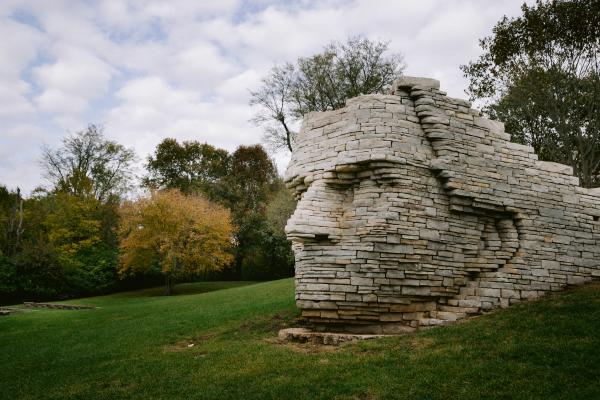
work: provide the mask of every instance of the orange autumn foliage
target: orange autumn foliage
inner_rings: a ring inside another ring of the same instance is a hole
[[[230,252],[234,230],[229,211],[197,195],[185,195],[175,189],[160,191],[152,191],[149,196],[133,201],[125,202],[120,209],[121,225],[119,230],[120,244],[120,257],[118,270],[120,277],[147,271],[154,265],[159,265],[166,278],[168,293],[171,278],[180,278],[207,271],[219,270],[233,261],[233,257]]]

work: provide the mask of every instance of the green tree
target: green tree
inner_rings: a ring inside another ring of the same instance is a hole
[[[19,249],[23,234],[24,227],[23,224],[23,205],[24,201],[18,188],[16,191],[10,191],[4,186],[0,186],[0,252],[9,257],[15,254]]]
[[[167,138],[157,145],[154,154],[148,157],[146,167],[149,174],[142,180],[145,187],[163,189],[176,188],[185,193],[200,192],[212,200],[217,200],[223,196],[223,189],[222,180],[228,174],[230,155],[226,150],[216,148],[211,145],[194,141],[185,141],[181,144],[175,139]]]
[[[333,42],[326,46],[321,53],[305,58],[299,58],[296,65],[288,63],[281,66],[275,66],[263,80],[260,89],[251,92],[251,105],[257,106],[258,110],[252,121],[264,128],[263,141],[274,150],[285,149],[292,151],[296,132],[292,126],[308,112],[334,110],[344,106],[346,99],[363,94],[386,93],[393,81],[401,75],[403,68],[402,57],[398,54],[386,55],[388,42],[374,41],[361,37],[352,37],[344,43]]]
[[[99,201],[92,197],[78,197],[63,192],[52,196],[52,206],[44,222],[48,235],[48,240],[56,252],[61,264],[72,268],[81,267],[80,263],[77,259],[77,255],[89,251],[101,243],[102,235],[102,223],[99,211],[100,206]]]
[[[264,250],[265,266],[260,272],[264,271],[265,275],[270,278],[282,278],[294,275],[294,255],[292,250],[291,243],[287,238],[285,231],[285,227],[288,220],[294,212],[297,203],[292,194],[284,185],[280,179],[271,195],[265,209],[265,225],[258,236],[259,241]]]
[[[19,257],[20,272],[32,273],[27,264],[29,257],[34,265],[52,267],[62,271],[61,296],[101,293],[114,288],[117,280],[116,274],[118,209],[120,198],[131,185],[133,176],[132,164],[135,160],[134,152],[118,143],[105,138],[102,127],[90,124],[86,130],[78,132],[63,139],[62,146],[57,149],[44,148],[41,163],[52,186],[49,191],[40,190],[26,205],[27,226],[29,230],[27,247],[29,251]],[[37,246],[45,259],[35,259]]]
[[[269,279],[280,278],[293,275],[293,255],[291,251],[291,243],[287,241],[283,229],[275,228],[275,216],[271,222],[268,215],[269,208],[273,212],[287,213],[289,209],[270,204],[283,188],[283,184],[278,175],[274,164],[263,147],[259,145],[253,146],[240,146],[232,155],[231,168],[228,180],[228,187],[230,191],[229,202],[237,229],[235,234],[236,240],[236,275],[244,279]],[[278,215],[279,221],[286,215]]]
[[[129,188],[133,174],[131,169],[135,156],[133,150],[128,149],[116,142],[108,140],[104,137],[103,128],[97,125],[89,125],[85,131],[78,132],[63,139],[62,147],[55,149],[44,147],[41,160],[41,164],[46,174],[47,179],[51,182],[54,191],[67,193],[77,196],[92,195],[99,201],[107,201],[113,196],[119,197]]]
[[[229,264],[233,258],[229,251],[232,246],[233,232],[229,211],[197,195],[184,195],[177,188],[161,191],[152,191],[150,196],[141,198],[136,201],[125,202],[121,208],[120,245],[121,252],[119,266],[119,273],[121,277],[146,271],[154,266],[159,266],[165,278],[165,294],[171,295],[173,280],[184,278],[207,271],[218,270]]]
[[[52,245],[47,240],[42,234],[37,237],[25,240],[19,253],[15,255],[14,260],[16,271],[16,276],[18,287],[23,299],[32,300],[45,300],[69,297],[72,293],[67,283],[65,271],[58,260]]]
[[[265,212],[268,227],[276,234],[285,238],[285,227],[288,220],[294,212],[297,204],[292,192],[286,188],[281,181],[277,190],[273,194],[267,205]]]
[[[0,250],[0,305],[6,302],[13,300],[16,296],[18,292],[18,286],[16,276],[16,268],[12,260],[7,257]]]
[[[74,296],[104,293],[114,288],[117,281],[116,272],[116,261],[117,251],[115,237],[114,203],[103,203],[91,196],[78,197],[67,193],[49,193],[40,191],[24,201],[24,235],[18,252],[11,258],[16,266],[16,277],[23,296],[30,298],[62,298]]]
[[[239,146],[231,157],[231,162],[227,180],[227,185],[229,193],[228,197],[229,205],[234,214],[235,218],[241,218],[245,214],[255,212],[263,212],[266,202],[269,197],[272,190],[278,179],[276,167],[264,148],[260,145],[254,145],[250,146]]]
[[[0,304],[17,300],[19,289],[16,271],[16,267],[14,263],[14,257],[21,248],[24,229],[23,206],[24,200],[21,196],[19,188],[15,191],[10,191],[4,186],[0,185]]]
[[[257,241],[258,233],[264,224],[264,210],[273,185],[277,178],[275,165],[261,145],[239,146],[231,156],[230,170],[226,180],[227,192],[223,200],[232,213],[233,220],[236,227],[235,236],[236,241],[235,256],[235,275],[243,278],[243,266],[250,253],[255,253],[261,249],[261,244]],[[246,264],[248,268],[255,268],[259,264],[253,263],[252,265]]]
[[[589,187],[600,185],[600,64],[598,56],[600,52],[600,2],[593,0],[560,0],[546,1],[538,0],[534,5],[522,5],[522,15],[514,18],[505,17],[496,24],[492,35],[480,41],[483,53],[478,59],[461,67],[470,81],[468,92],[472,100],[480,100],[486,112],[493,117],[504,121],[515,142],[532,145],[542,160],[559,162],[571,165],[579,178],[582,186]]]
[[[291,244],[284,235],[281,235],[273,231],[269,225],[268,220],[261,214],[255,213],[247,216],[243,221],[243,225],[239,229],[237,235],[242,241],[238,250],[241,257],[239,257],[241,278],[245,279],[258,280],[271,279],[276,279],[293,276],[294,272],[294,256],[291,250]]]

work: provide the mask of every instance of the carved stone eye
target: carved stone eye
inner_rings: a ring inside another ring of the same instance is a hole
[[[330,188],[336,189],[339,190],[346,190],[353,187],[357,182],[356,180],[351,180],[333,179],[329,179],[324,183]]]

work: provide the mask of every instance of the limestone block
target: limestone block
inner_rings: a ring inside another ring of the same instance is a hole
[[[411,88],[417,86],[417,87],[439,89],[440,87],[440,82],[437,80],[429,78],[417,77],[403,76],[394,82],[393,86],[391,87],[403,89],[406,88]]]

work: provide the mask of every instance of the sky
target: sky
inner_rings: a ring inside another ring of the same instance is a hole
[[[281,1],[195,0],[80,0],[0,0],[0,160],[0,184],[14,189],[18,186],[26,194],[38,186],[47,185],[39,162],[42,146],[58,147],[65,136],[83,130],[91,123],[104,126],[106,137],[135,150],[138,157],[138,173],[143,174],[143,163],[159,142],[168,137],[204,142],[232,151],[239,145],[259,143],[262,131],[249,121],[256,111],[249,104],[249,92],[258,88],[261,80],[273,66],[317,53],[328,43],[359,35],[375,40],[389,41],[389,52],[403,54],[406,75],[432,77],[441,81],[441,89],[454,97],[464,98],[467,84],[459,66],[477,58],[481,52],[478,40],[490,34],[495,23],[503,17],[519,15],[523,0],[398,0],[394,1],[364,0]],[[281,174],[289,159],[288,153],[273,154]]]

